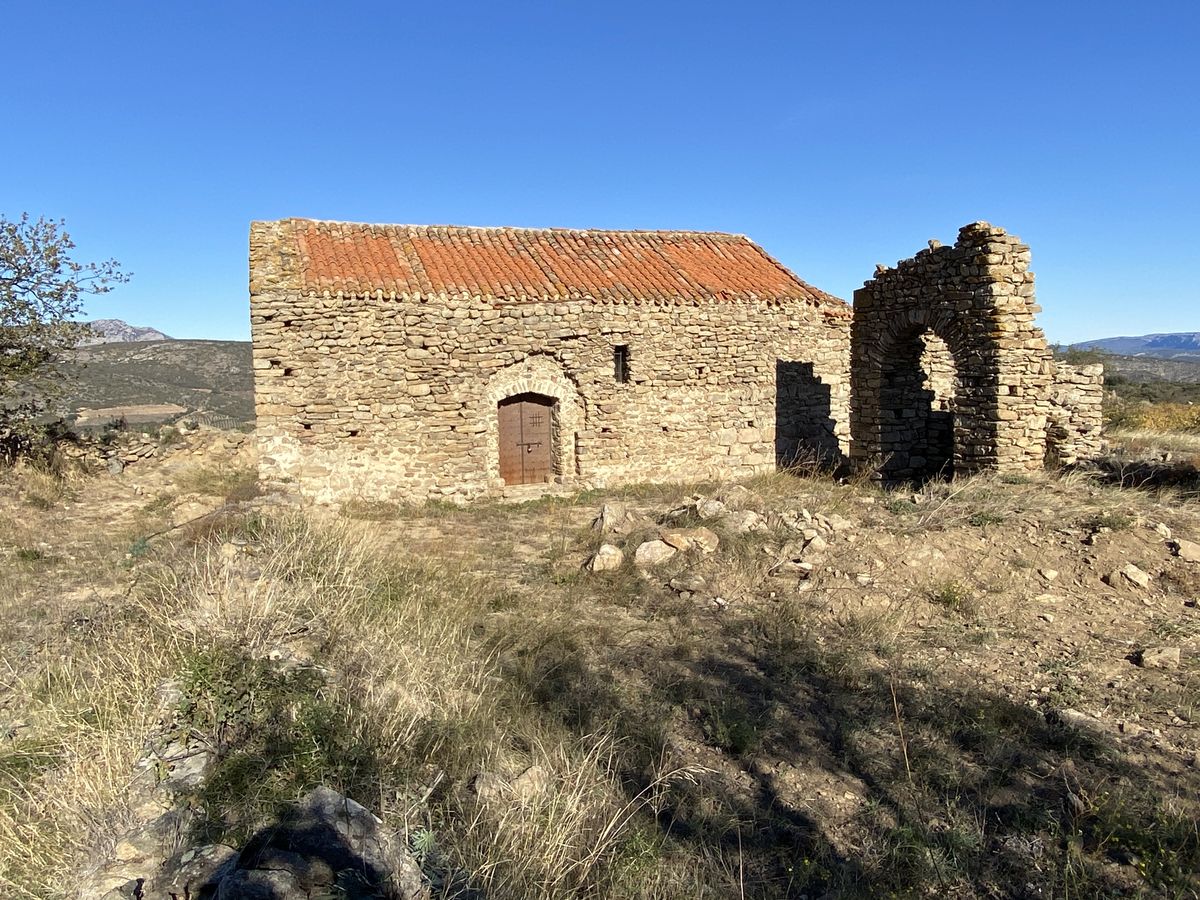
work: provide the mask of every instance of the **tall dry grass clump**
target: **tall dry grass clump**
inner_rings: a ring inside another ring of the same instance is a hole
[[[115,562],[109,579],[128,589],[91,602],[84,627],[63,627],[60,608],[41,625],[38,650],[28,634],[18,637],[25,658],[5,652],[3,675],[27,722],[17,739],[0,744],[0,895],[22,898],[67,897],[79,871],[104,854],[133,819],[128,788],[148,740],[169,728],[217,750],[217,761],[193,801],[207,814],[208,837],[237,844],[317,784],[328,784],[374,809],[389,827],[409,835],[446,896],[481,888],[489,897],[600,896],[632,878],[631,836],[662,786],[690,772],[653,773],[648,787],[630,798],[617,778],[611,740],[572,735],[502,676],[492,648],[503,645],[485,622],[497,586],[435,564],[400,560],[385,550],[364,523],[256,516],[226,522],[196,542],[157,543],[141,558]],[[8,615],[45,586],[0,576],[0,590],[13,600]],[[621,896],[669,896],[664,884],[641,879]],[[494,773],[503,787],[489,794],[471,787],[479,773]],[[535,790],[509,789],[509,784],[530,768],[539,774]]]

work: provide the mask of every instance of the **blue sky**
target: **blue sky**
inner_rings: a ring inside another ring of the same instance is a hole
[[[183,337],[247,338],[247,233],[251,219],[294,216],[382,222],[581,227],[710,229],[746,233],[806,280],[847,299],[879,262],[891,263],[979,218],[1004,226],[1032,244],[1043,326],[1051,340],[1072,341],[1118,334],[1200,330],[1200,100],[1200,5],[1192,2],[828,3],[579,2],[307,3],[8,3],[0,35],[5,70],[0,82],[0,212],[65,218],[83,257],[117,257],[134,280],[88,305],[91,317],[120,317]]]

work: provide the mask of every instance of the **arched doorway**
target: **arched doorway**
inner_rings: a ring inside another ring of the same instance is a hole
[[[557,402],[553,397],[532,393],[522,393],[502,399],[497,406],[499,426],[499,468],[501,477],[507,485],[533,484],[551,481],[555,474],[555,443],[557,436]]]
[[[946,343],[930,329],[916,327],[897,337],[882,360],[879,391],[879,449],[883,461],[880,474],[887,481],[911,480],[921,482],[936,478],[948,478],[954,475],[956,451],[956,407],[960,391],[960,380],[953,356]]]

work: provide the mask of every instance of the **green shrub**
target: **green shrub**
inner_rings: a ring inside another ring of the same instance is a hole
[[[378,774],[377,752],[359,739],[359,731],[347,718],[350,706],[336,701],[319,668],[305,666],[283,672],[264,660],[249,659],[233,648],[216,648],[195,654],[187,662],[181,680],[180,718],[187,728],[203,736],[216,753],[216,761],[197,798],[217,836],[243,842],[253,828],[276,815],[281,808],[315,786],[325,783],[354,796],[369,796]]]
[[[760,726],[757,720],[742,704],[729,700],[709,704],[705,712],[702,728],[706,739],[709,743],[735,756],[742,757],[749,755],[758,748],[761,742]]]
[[[976,599],[974,590],[964,582],[952,579],[934,583],[927,592],[927,597],[932,603],[961,614],[974,614],[974,606]]]

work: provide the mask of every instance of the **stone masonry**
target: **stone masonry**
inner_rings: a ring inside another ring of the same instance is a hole
[[[359,498],[413,502],[435,497],[467,499],[501,492],[498,406],[510,398],[535,397],[553,411],[553,480],[586,485],[638,481],[744,477],[809,457],[839,458],[848,450],[849,310],[846,304],[805,284],[744,238],[723,234],[407,227],[285,220],[253,223],[251,234],[251,316],[262,477],[320,503]]]
[[[1056,360],[1055,378],[1051,388],[1049,420],[1046,435],[1046,461],[1052,465],[1067,466],[1098,457],[1106,449],[1102,434],[1104,375],[1103,364],[1075,365]]]
[[[1037,312],[1029,248],[1003,230],[980,221],[963,227],[954,246],[931,245],[893,268],[878,267],[876,275],[854,294],[851,363],[851,458],[860,465],[878,465],[884,480],[916,479],[989,470],[1016,472],[1040,468],[1051,458],[1065,462],[1093,456],[1099,449],[1102,372],[1056,364],[1034,317]]]
[[[885,480],[907,480],[991,470],[1022,471],[1089,458],[1100,452],[1101,369],[1056,364],[1039,328],[1027,245],[982,221],[965,226],[953,247],[936,244],[876,275],[855,293],[855,308],[802,282],[743,236],[693,232],[624,232],[369,225],[291,219],[251,225],[251,312],[261,476],[319,503],[363,499],[414,502],[440,497],[465,500],[499,493],[518,477],[595,486],[619,482],[743,477],[813,459],[877,467]],[[529,410],[540,424],[538,441],[511,438]],[[544,457],[524,469],[510,454],[536,446]]]

